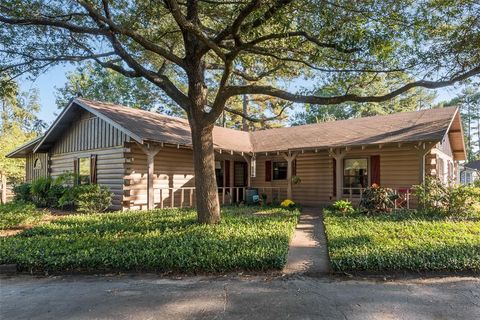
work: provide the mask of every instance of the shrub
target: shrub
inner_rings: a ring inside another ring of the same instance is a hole
[[[37,210],[33,204],[19,201],[14,201],[0,206],[0,229],[7,229],[11,228],[20,227],[23,225],[35,222],[41,219],[43,212]]]
[[[281,207],[288,208],[293,208],[295,207],[295,203],[291,200],[289,199],[285,199],[287,200],[282,201],[280,205]]]
[[[332,207],[335,211],[340,213],[344,215],[353,213],[355,211],[351,202],[347,200],[337,200],[332,206]]]
[[[388,212],[392,210],[395,206],[395,201],[398,197],[393,191],[392,189],[388,188],[381,187],[375,184],[374,184],[363,192],[362,197],[360,203],[360,207],[361,207],[369,212],[379,213],[377,212]]]
[[[52,178],[50,177],[40,177],[32,182],[31,187],[31,189],[32,199],[35,205],[39,207],[45,207],[49,205],[51,200],[50,198],[49,200],[49,192],[52,182]]]
[[[108,187],[102,186],[95,184],[89,185],[83,185],[76,187],[78,190],[76,196],[75,203],[79,212],[83,213],[87,213],[104,212],[110,207],[112,200],[113,195],[110,191]]]
[[[414,195],[418,198],[420,210],[430,214],[439,214],[458,217],[467,217],[473,215],[479,215],[480,197],[480,188],[476,188],[472,186],[459,185],[455,186],[445,186],[437,179],[427,177],[423,184],[414,186]]]
[[[431,212],[437,212],[444,209],[445,205],[447,190],[445,186],[440,180],[430,177],[426,177],[424,183],[420,185],[413,186],[413,194],[418,200],[419,208],[424,211]]]
[[[14,186],[13,190],[14,194],[14,201],[21,202],[32,202],[31,185],[30,183],[21,183],[21,184]]]
[[[479,214],[480,212],[476,212],[479,210],[478,206],[480,203],[480,188],[477,188],[469,186],[460,185],[453,187],[448,188],[445,197],[445,210],[447,215],[459,217],[467,217],[467,216]]]

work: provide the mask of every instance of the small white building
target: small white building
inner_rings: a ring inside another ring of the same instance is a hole
[[[460,164],[459,166],[459,170],[458,183],[466,185],[471,184],[475,181],[480,179],[480,160],[476,160],[468,163]]]

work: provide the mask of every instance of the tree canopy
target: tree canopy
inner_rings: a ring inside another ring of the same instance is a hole
[[[130,78],[142,78],[154,85],[186,112],[191,127],[196,181],[197,205],[200,221],[214,223],[220,219],[216,189],[212,127],[225,110],[229,99],[243,95],[263,95],[298,103],[322,105],[337,105],[346,102],[380,102],[389,100],[416,87],[433,89],[448,86],[480,74],[480,4],[473,0],[446,1],[440,0],[391,0],[341,1],[319,0],[192,0],[136,1],[86,0],[66,1],[54,0],[3,0],[0,6],[0,71],[16,76],[25,73],[36,74],[57,63],[93,61],[104,68],[110,69]],[[375,76],[404,71],[409,76],[389,84],[386,91],[370,95],[348,86],[337,94],[304,93],[291,88],[291,80],[300,79],[323,86],[354,76],[374,80]]]
[[[384,102],[366,102],[362,103],[350,102],[345,102],[339,105],[317,105],[307,104],[300,112],[296,113],[291,121],[292,125],[297,125],[352,118],[388,114],[400,112],[413,111],[431,107],[435,96],[434,92],[428,91],[423,88],[415,88]],[[372,95],[385,94],[389,89],[392,82],[405,81],[408,76],[402,72],[378,75],[372,79],[365,79],[365,77],[358,77],[350,79],[339,79],[335,82],[330,83],[314,90],[314,94],[331,95],[336,95],[352,86],[355,93],[363,95]]]
[[[17,83],[0,78],[0,102],[1,106],[0,115],[0,174],[2,178],[6,177],[12,180],[18,180],[24,177],[24,160],[7,158],[4,156],[19,146],[27,142],[37,136],[44,128],[45,124],[37,118],[36,114],[40,108],[38,101],[38,94],[34,89],[29,92],[21,92],[18,87]]]
[[[440,104],[444,106],[459,106],[462,117],[462,122],[465,140],[467,155],[467,161],[473,161],[480,158],[480,91],[477,86],[468,86],[454,98],[446,102]]]

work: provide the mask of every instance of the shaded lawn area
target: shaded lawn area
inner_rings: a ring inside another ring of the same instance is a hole
[[[200,273],[205,272],[222,272],[236,270],[262,270],[282,268],[286,262],[289,241],[297,223],[299,211],[276,208],[245,207],[241,208],[227,207],[222,209],[222,223],[212,226],[196,224],[196,212],[191,209],[167,209],[161,210],[120,212],[86,215],[72,215],[47,223],[42,223],[16,236],[0,239],[0,264],[15,263],[20,270],[30,271],[68,272],[73,271],[100,272],[107,271],[143,271]]]
[[[4,230],[16,228],[22,228],[28,225],[33,224],[41,220],[45,213],[44,211],[38,210],[36,208],[33,204],[30,204],[18,202],[12,202],[0,205],[0,230]]]
[[[443,217],[433,217],[405,212],[400,212],[375,216],[367,216],[356,213],[345,217],[329,211],[324,210],[324,219],[328,241],[328,248],[333,269],[337,271],[399,271],[403,270],[416,271],[480,271],[480,219],[460,220],[449,220]]]

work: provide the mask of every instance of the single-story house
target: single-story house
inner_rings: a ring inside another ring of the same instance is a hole
[[[452,107],[297,126],[246,132],[220,127],[214,127],[215,166],[220,203],[244,201],[246,187],[257,188],[260,194],[267,197],[267,202],[289,198],[302,205],[323,205],[342,198],[357,200],[365,188],[375,183],[407,194],[412,186],[421,183],[427,175],[436,176],[446,183],[455,179],[458,161],[466,159],[460,115],[457,108]],[[191,135],[187,120],[112,104],[76,98],[65,108],[44,135],[10,152],[9,157],[26,158],[26,182],[42,176],[56,177],[65,172],[75,172],[81,176],[81,181],[93,182],[108,186],[114,194],[113,209],[136,209],[190,206],[194,204],[195,193]]]
[[[459,172],[458,179],[459,179],[458,183],[462,184],[467,185],[471,184],[478,180],[480,180],[480,160],[475,160],[477,161],[473,161],[459,165]]]

